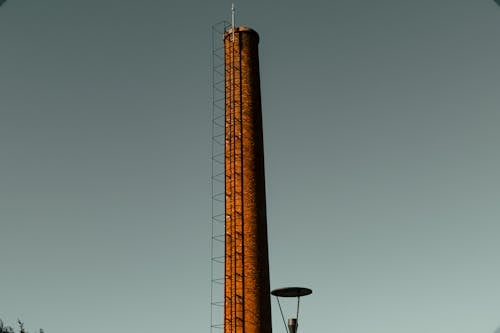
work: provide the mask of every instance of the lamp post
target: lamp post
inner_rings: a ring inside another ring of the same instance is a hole
[[[301,287],[290,287],[286,288],[282,288],[271,291],[271,294],[275,296],[277,300],[285,328],[288,333],[297,333],[298,325],[298,321],[300,302],[300,297],[310,295],[312,292],[312,290],[307,288]],[[286,324],[281,305],[280,301],[280,297],[289,298],[297,298],[297,305],[296,316],[288,319],[288,324]]]

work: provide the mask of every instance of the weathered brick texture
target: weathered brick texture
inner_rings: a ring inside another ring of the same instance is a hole
[[[258,49],[259,37],[255,31],[247,28],[240,27],[225,33],[225,173],[226,203],[225,288],[224,333],[271,333],[271,318],[269,272],[264,166],[263,138]]]

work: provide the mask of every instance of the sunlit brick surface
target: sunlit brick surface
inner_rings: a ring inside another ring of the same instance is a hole
[[[226,220],[224,333],[271,333],[271,326],[269,272],[265,188],[262,120],[258,52],[259,36],[254,30],[240,27],[225,34],[225,183]]]

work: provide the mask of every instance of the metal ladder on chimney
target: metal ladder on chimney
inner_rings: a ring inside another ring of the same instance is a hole
[[[225,297],[225,333],[244,333],[244,327],[244,240],[243,223],[244,225],[243,202],[243,146],[242,113],[241,72],[241,62],[240,41],[237,35],[232,34],[227,37],[229,41],[226,45],[226,85],[226,115],[225,119],[226,141],[225,175],[226,189],[226,230]]]
[[[211,319],[210,332],[215,333],[223,330],[227,333],[244,333],[244,305],[243,200],[243,149],[240,51],[239,38],[233,38],[225,51],[224,35],[231,27],[230,23],[224,21],[212,26],[212,137],[211,148],[212,152],[211,163],[212,202],[211,213]],[[226,51],[230,59],[225,59]]]

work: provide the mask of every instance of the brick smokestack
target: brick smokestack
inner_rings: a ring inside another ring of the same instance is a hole
[[[266,209],[263,140],[258,50],[259,36],[253,29],[237,27],[224,34],[225,58],[225,222],[225,278],[224,333],[272,333],[271,316],[269,270]]]

